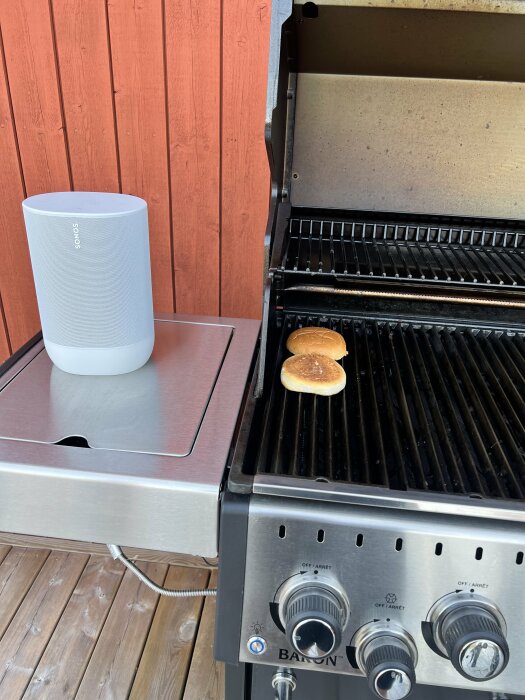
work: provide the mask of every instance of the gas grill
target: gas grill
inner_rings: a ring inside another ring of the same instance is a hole
[[[525,31],[525,8],[518,3],[362,2],[343,0],[313,2],[273,2],[266,134],[273,186],[267,235],[263,329],[257,368],[248,391],[235,450],[222,495],[216,653],[226,664],[226,698],[325,698],[457,700],[525,694],[523,586],[525,547],[525,205],[519,189],[525,186],[525,111],[519,62],[524,51],[510,40],[518,25]],[[305,325],[331,328],[344,336],[349,354],[341,361],[347,377],[346,389],[331,398],[286,391],[279,380],[289,334]]]

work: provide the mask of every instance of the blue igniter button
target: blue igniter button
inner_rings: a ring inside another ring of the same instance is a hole
[[[267,643],[265,639],[259,636],[253,636],[248,639],[247,646],[250,653],[257,656],[263,654],[267,649]]]

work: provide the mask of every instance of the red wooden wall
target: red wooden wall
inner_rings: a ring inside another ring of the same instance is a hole
[[[270,11],[270,1],[256,0],[0,0],[0,362],[38,330],[39,323],[21,208],[22,198],[42,192],[72,189],[124,192],[141,196],[148,201],[154,300],[157,311],[259,317],[261,308],[263,239],[268,205],[269,183],[263,135]]]

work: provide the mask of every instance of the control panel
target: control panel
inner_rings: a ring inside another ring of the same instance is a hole
[[[366,676],[371,690],[379,699],[398,700],[409,696],[416,684],[520,694],[525,686],[525,652],[521,640],[525,617],[522,595],[525,583],[525,525],[498,521],[312,501],[253,496],[250,508],[240,661],[285,667]]]

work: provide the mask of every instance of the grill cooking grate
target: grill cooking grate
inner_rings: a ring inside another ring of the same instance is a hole
[[[514,231],[446,226],[385,223],[371,223],[363,221],[339,221],[316,219],[292,218],[290,222],[288,247],[282,265],[284,270],[376,278],[387,280],[404,280],[517,288],[525,285],[525,231]]]
[[[496,331],[344,319],[324,319],[322,324],[343,333],[350,354],[342,361],[347,375],[347,389],[332,398],[287,392],[282,386],[277,371],[263,420],[263,437],[257,468],[258,472],[331,481],[381,486],[401,490],[412,489],[510,499],[524,499],[525,488],[525,335]],[[284,323],[278,357],[278,368],[287,355],[285,343],[290,332],[300,325],[318,325],[315,318],[287,316]]]

